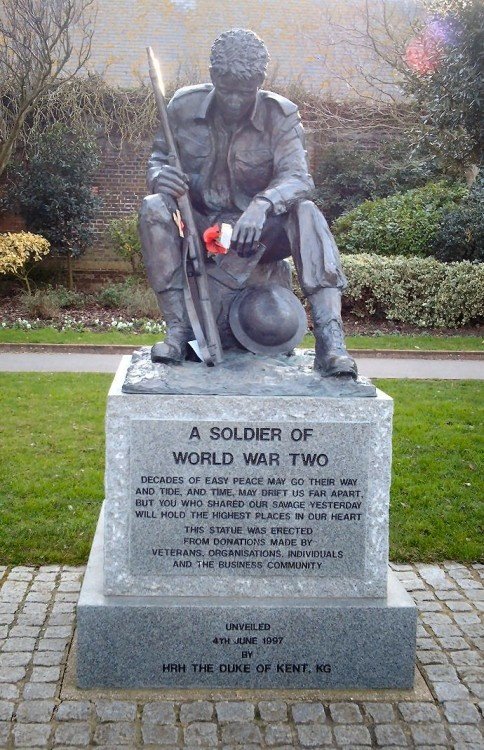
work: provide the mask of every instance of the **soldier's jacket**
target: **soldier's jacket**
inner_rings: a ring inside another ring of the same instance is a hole
[[[244,211],[256,194],[266,197],[273,203],[273,212],[277,215],[283,214],[296,202],[308,196],[314,186],[308,170],[304,145],[304,135],[297,106],[288,100],[274,93],[260,90],[252,113],[233,134],[228,151],[228,169],[230,181],[231,201],[240,211]],[[190,196],[194,205],[199,211],[209,213],[211,209],[208,194],[216,156],[217,140],[213,117],[214,92],[211,83],[183,88],[177,91],[168,106],[169,117],[178,147],[183,168],[190,180]],[[168,162],[167,146],[161,131],[156,137],[148,167],[148,189],[154,193],[153,185],[162,165]]]

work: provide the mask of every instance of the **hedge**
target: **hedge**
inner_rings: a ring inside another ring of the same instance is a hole
[[[461,201],[459,206],[445,214],[434,239],[433,255],[440,261],[448,262],[465,260],[476,261],[484,261],[484,179],[481,174],[470,190],[468,198]]]
[[[419,187],[438,178],[435,166],[424,159],[413,156],[408,141],[401,136],[392,134],[392,138],[380,136],[377,144],[357,143],[351,138],[317,147],[314,157],[316,163],[312,173],[315,183],[314,200],[321,209],[330,225],[342,214],[353,210],[366,200],[370,201]]]
[[[360,317],[372,316],[422,327],[456,327],[480,322],[484,315],[484,264],[468,262],[443,263],[431,258],[384,257],[374,254],[342,255],[342,264],[348,280],[348,286],[344,293],[345,309]]]
[[[364,202],[356,208],[340,217],[334,222],[332,229],[341,252],[350,253],[368,252],[388,256],[404,255],[425,257],[433,254],[434,241],[445,214],[456,209],[462,199],[467,197],[469,190],[464,186],[457,183],[451,184],[441,181],[386,197]]]

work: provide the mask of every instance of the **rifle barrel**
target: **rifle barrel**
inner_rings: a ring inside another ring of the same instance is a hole
[[[199,297],[202,322],[202,328],[205,338],[205,342],[198,342],[202,351],[206,347],[215,363],[220,363],[223,358],[221,341],[210,298],[209,292],[208,279],[205,266],[204,255],[189,196],[187,192],[177,200],[180,211],[185,227],[188,243],[189,256],[193,269]],[[174,136],[169,120],[167,107],[164,95],[164,87],[160,67],[151,47],[147,47],[149,66],[149,71],[161,124],[169,152],[167,159],[182,172],[182,166]]]

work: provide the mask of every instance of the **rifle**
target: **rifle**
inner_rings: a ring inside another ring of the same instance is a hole
[[[188,193],[176,199],[184,226],[182,234],[183,238],[183,262],[185,273],[184,296],[188,315],[204,362],[210,366],[221,362],[223,358],[222,347],[209,293],[208,280],[205,266],[204,253],[196,225]],[[169,120],[164,93],[164,87],[159,63],[155,56],[151,47],[147,47],[150,76],[154,91],[160,121],[168,148],[168,163],[183,171],[178,151]],[[193,279],[195,290],[195,300],[190,285],[189,278]]]

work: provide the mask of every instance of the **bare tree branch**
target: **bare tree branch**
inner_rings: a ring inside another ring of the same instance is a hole
[[[362,97],[377,102],[386,101],[390,104],[402,97],[400,83],[408,71],[404,62],[404,52],[409,39],[415,35],[422,11],[416,0],[353,0],[350,12],[342,16],[339,4],[330,5],[322,15],[321,21],[313,35],[303,30],[302,36],[311,36],[312,46],[317,45],[321,50],[321,58],[330,49],[332,54],[328,55],[321,75],[344,84],[341,88],[344,96],[348,91],[356,97]]]
[[[33,110],[42,96],[72,80],[84,66],[90,55],[96,15],[96,0],[3,0],[0,6],[0,177],[5,171],[28,116]]]

